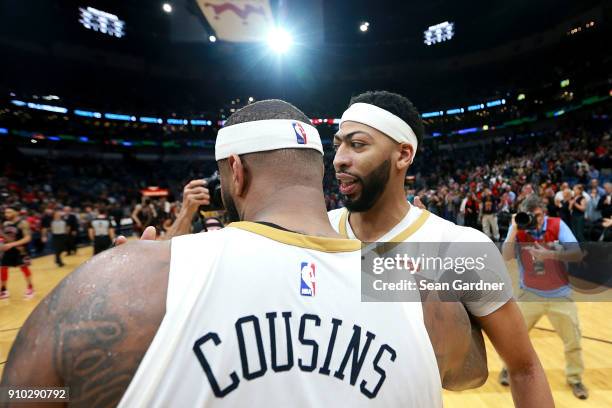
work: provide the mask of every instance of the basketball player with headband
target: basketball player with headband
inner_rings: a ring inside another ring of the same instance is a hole
[[[491,244],[489,238],[479,231],[456,225],[409,203],[405,196],[404,183],[407,171],[414,159],[424,132],[419,113],[408,99],[400,95],[384,91],[364,93],[352,98],[349,106],[342,116],[338,132],[334,136],[335,157],[333,162],[340,191],[345,196],[345,208],[329,211],[331,225],[344,237],[369,242],[411,242],[474,243]],[[552,396],[542,367],[528,337],[523,318],[512,296],[511,285],[506,293],[471,293],[472,299],[464,304],[484,330],[508,367],[514,401],[517,406],[553,406]],[[499,280],[506,280],[505,271],[493,272],[500,273]]]

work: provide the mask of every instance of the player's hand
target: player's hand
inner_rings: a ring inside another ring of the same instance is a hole
[[[518,227],[515,219],[516,215],[517,214],[512,214],[511,221],[511,225],[515,232],[516,230],[517,232]]]
[[[8,250],[13,248],[15,247],[14,243],[6,243],[2,246],[2,250],[4,251],[8,251]]]
[[[189,217],[193,216],[201,205],[206,205],[210,204],[210,195],[208,190],[206,187],[206,181],[202,179],[191,180],[184,188],[183,193],[183,198],[181,211],[185,212]]]
[[[156,238],[156,231],[155,227],[151,226],[148,226],[143,232],[140,238],[140,240],[155,240]],[[125,236],[121,235],[115,239],[114,245],[117,246],[124,244],[127,242],[127,238]]]
[[[417,207],[421,209],[426,209],[425,205],[422,202],[419,196],[415,196],[413,200],[413,204]]]
[[[603,218],[602,225],[606,228],[611,227],[612,225],[612,217],[608,218]]]

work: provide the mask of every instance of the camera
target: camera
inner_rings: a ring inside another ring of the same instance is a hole
[[[515,221],[517,225],[518,229],[524,230],[533,229],[537,228],[537,221],[535,216],[533,213],[525,212],[518,212],[515,217]]]
[[[209,191],[210,197],[210,205],[201,205],[198,212],[215,211],[224,209],[221,192],[221,187],[220,176],[217,170],[209,177],[204,179],[206,182],[206,187]]]

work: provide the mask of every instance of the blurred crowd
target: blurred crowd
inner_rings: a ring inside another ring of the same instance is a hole
[[[534,193],[540,195],[545,201],[549,215],[561,217],[573,231],[579,241],[611,240],[610,234],[606,227],[612,216],[611,198],[612,190],[612,142],[609,131],[592,131],[579,128],[568,131],[555,131],[493,141],[489,144],[458,149],[442,149],[434,144],[427,144],[417,154],[417,160],[407,179],[406,196],[411,203],[418,197],[417,202],[431,212],[451,221],[482,230],[493,240],[503,240],[511,219],[511,214],[516,213],[519,205],[527,196]],[[343,203],[333,179],[331,170],[326,177],[328,184],[326,201],[329,209],[342,207]]]
[[[432,141],[421,148],[406,180],[406,198],[431,212],[459,224],[481,229],[493,240],[503,240],[513,214],[522,200],[535,192],[545,200],[549,215],[561,217],[570,227],[579,241],[611,240],[608,224],[612,218],[612,187],[611,140],[609,132],[580,129],[559,131],[493,141],[487,144],[454,149]],[[165,168],[125,158],[120,162],[86,159],[48,159],[28,157],[24,160],[4,160],[0,188],[0,206],[17,205],[21,208],[20,216],[28,222],[32,235],[29,250],[34,255],[50,252],[53,248],[46,248],[53,220],[65,220],[67,233],[64,249],[68,254],[76,252],[78,244],[89,243],[88,225],[102,213],[110,219],[118,234],[138,234],[151,224],[162,235],[171,229],[183,204],[183,188],[189,181],[209,176],[215,168],[214,163],[173,163]],[[327,209],[343,207],[343,200],[338,191],[333,169],[333,154],[325,154],[326,169],[324,181]],[[194,218],[194,231],[203,230],[207,216],[214,216],[211,221],[222,226],[225,221],[220,213],[206,214],[202,217],[198,212]],[[163,188],[168,192],[164,197],[145,197],[141,192],[150,184]]]

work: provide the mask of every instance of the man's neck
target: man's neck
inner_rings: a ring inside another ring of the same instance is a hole
[[[331,227],[327,213],[323,193],[321,188],[297,185],[278,188],[252,188],[258,192],[243,205],[241,218],[246,221],[271,223],[292,231],[307,235],[336,238],[342,237]]]
[[[393,191],[387,189],[380,197],[372,208],[364,212],[356,212],[350,214],[349,221],[352,229],[356,237],[363,242],[375,242],[387,233],[401,221],[406,215],[410,209],[410,205],[403,194],[403,190]]]

